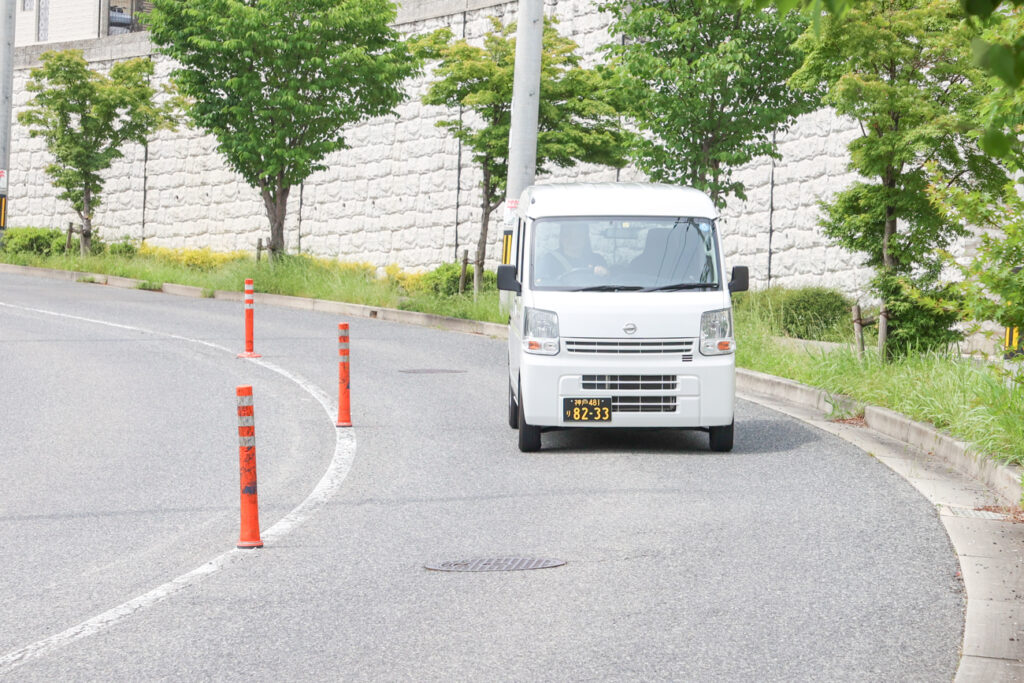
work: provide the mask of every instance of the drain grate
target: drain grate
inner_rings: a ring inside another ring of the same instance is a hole
[[[447,369],[425,368],[420,369],[405,369],[399,370],[400,373],[413,374],[464,374],[466,370]]]
[[[448,561],[425,565],[426,569],[438,571],[463,572],[509,571],[531,570],[558,567],[567,563],[563,560],[539,558],[516,558],[484,558],[454,561]]]

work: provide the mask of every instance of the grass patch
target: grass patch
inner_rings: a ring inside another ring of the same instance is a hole
[[[239,252],[225,254],[207,250],[166,249],[143,246],[134,254],[103,254],[90,256],[0,252],[0,261],[15,264],[126,277],[143,281],[139,289],[161,289],[164,282],[200,287],[205,297],[212,297],[215,290],[242,291],[245,278],[253,278],[257,292],[341,301],[379,307],[409,310],[461,318],[500,322],[505,320],[498,310],[498,293],[493,288],[493,274],[484,280],[488,287],[475,300],[471,293],[462,295],[449,293],[437,285],[437,278],[427,274],[408,273],[393,266],[387,267],[384,277],[378,277],[376,268],[370,264],[341,262],[302,255],[281,257],[272,263],[266,259],[257,262],[249,255]],[[93,281],[93,277],[85,276],[80,281]],[[445,274],[451,269],[450,264],[443,267]]]
[[[736,320],[738,344],[737,361],[740,366],[790,379],[837,394],[846,395],[861,403],[886,407],[918,421],[929,422],[947,431],[1001,462],[1024,465],[1024,378],[1019,372],[1015,381],[1000,367],[962,358],[954,353],[912,353],[891,362],[882,362],[873,350],[866,353],[863,361],[857,359],[851,347],[830,351],[794,348],[780,341],[768,320],[756,314],[738,315]]]

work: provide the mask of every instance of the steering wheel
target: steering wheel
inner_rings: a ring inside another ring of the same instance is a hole
[[[569,269],[557,276],[556,281],[562,282],[571,276],[585,274],[593,274],[593,268],[589,266],[584,267],[575,267]]]

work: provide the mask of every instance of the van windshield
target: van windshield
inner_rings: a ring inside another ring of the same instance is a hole
[[[623,218],[573,218],[538,219],[534,223],[531,253],[531,288],[579,291],[663,291],[679,289],[718,289],[720,281],[714,222],[705,218],[655,218],[645,217]]]

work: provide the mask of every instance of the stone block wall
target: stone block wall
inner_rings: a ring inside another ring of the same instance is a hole
[[[422,271],[475,251],[481,216],[479,184],[481,175],[467,151],[435,124],[459,114],[420,103],[429,83],[429,71],[408,84],[409,97],[394,116],[374,119],[349,128],[346,137],[350,147],[326,159],[328,170],[314,174],[291,192],[286,229],[288,251]],[[757,159],[738,171],[747,188],[747,201],[731,200],[720,221],[727,265],[748,264],[755,288],[770,284],[788,286],[822,284],[860,295],[870,274],[858,264],[861,258],[829,244],[817,227],[818,201],[847,186],[855,178],[847,169],[846,144],[859,133],[854,123],[825,110],[802,117],[792,129],[778,136],[782,160]],[[217,154],[215,139],[182,123],[177,130],[157,133],[147,147],[131,146],[109,172],[102,204],[94,217],[103,240],[126,237],[161,246],[248,250],[270,233],[261,198]],[[16,122],[12,131],[9,224],[65,227],[77,218],[56,193],[44,171],[49,161],[44,145]],[[404,3],[396,25],[405,35],[419,34],[447,25],[457,35],[477,42],[490,28],[490,17],[514,21],[518,3],[489,0],[427,0]],[[90,41],[18,48],[16,55],[15,112],[30,99],[25,84],[43,49],[82,49],[95,69],[106,70],[116,61],[153,52],[146,34],[131,34]],[[559,19],[560,30],[579,44],[588,64],[599,60],[599,47],[608,41],[608,18],[597,11],[593,0],[547,0],[546,11]],[[617,170],[587,165],[548,173],[539,182],[642,180],[637,169]],[[503,213],[500,208],[492,217],[487,261],[492,268],[499,253]],[[165,80],[173,65],[168,59],[156,55],[158,81]]]

